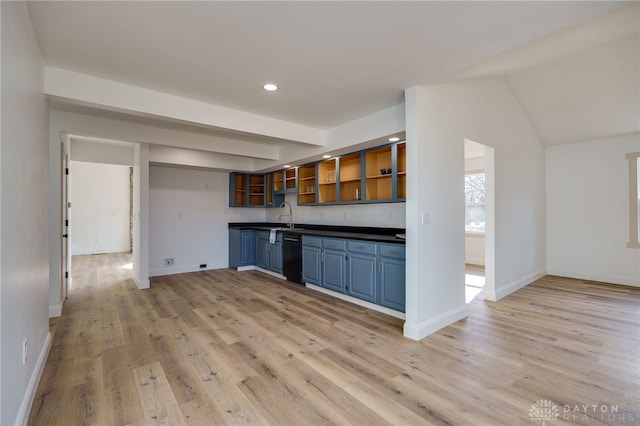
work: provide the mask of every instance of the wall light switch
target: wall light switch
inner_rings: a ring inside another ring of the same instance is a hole
[[[425,211],[421,212],[421,224],[430,224],[430,213],[428,212],[423,212]]]

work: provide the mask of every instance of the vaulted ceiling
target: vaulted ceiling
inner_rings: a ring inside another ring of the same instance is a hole
[[[637,2],[580,1],[552,2],[232,2],[42,2],[27,2],[45,65],[296,124],[323,131],[403,102],[404,89],[414,86],[471,78],[506,77],[545,144],[556,144],[639,131],[639,38],[640,16]],[[164,125],[162,115],[144,117],[124,110],[105,112],[110,118],[135,121],[144,120],[147,125]],[[222,128],[172,119],[164,126],[186,126],[185,130],[200,133],[226,131]],[[101,115],[101,106],[70,106],[73,100],[57,98],[54,108]],[[260,135],[247,137],[251,142],[271,144],[288,143]],[[280,91],[267,93],[260,86],[269,80],[280,84]]]

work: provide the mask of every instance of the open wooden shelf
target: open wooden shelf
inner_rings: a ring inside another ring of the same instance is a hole
[[[381,169],[392,169],[392,146],[388,145],[365,152],[366,179],[366,199],[371,201],[378,200],[386,200],[393,198],[392,187],[392,174],[382,174]]]
[[[396,144],[397,146],[397,198],[402,199],[406,199],[406,142]]]
[[[335,159],[329,159],[318,163],[318,182],[319,186],[318,193],[318,203],[331,203],[336,202],[336,194],[337,160]]]
[[[362,157],[360,152],[341,157],[339,163],[340,197],[340,201],[343,202],[356,201],[361,199],[361,187]]]
[[[307,204],[316,204],[316,168],[314,163],[298,167],[298,203],[302,205]]]

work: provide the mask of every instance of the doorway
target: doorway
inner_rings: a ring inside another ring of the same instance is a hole
[[[483,291],[487,285],[488,277],[493,277],[493,254],[494,228],[493,223],[494,201],[494,178],[493,161],[494,155],[493,148],[465,138],[464,144],[465,176],[464,174],[465,189],[465,302],[469,303],[476,298],[487,294]]]
[[[131,246],[131,209],[130,166],[78,161],[72,161],[71,187],[73,192],[73,232],[71,236],[71,243],[73,255],[94,255],[108,253],[129,253]]]

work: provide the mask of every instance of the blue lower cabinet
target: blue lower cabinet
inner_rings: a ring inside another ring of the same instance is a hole
[[[322,251],[319,247],[304,245],[304,238],[303,236],[302,258],[303,262],[302,269],[303,269],[302,274],[303,282],[317,285],[321,285],[321,255]]]
[[[276,241],[276,243],[270,245],[269,250],[269,270],[282,274],[283,268],[282,243]]]
[[[229,267],[232,268],[243,266],[253,265],[255,260],[255,249],[254,230],[249,230],[229,229]]]
[[[269,238],[269,232],[257,232],[255,239],[255,265],[261,268],[273,271],[273,272],[282,273],[282,235],[278,233],[275,243],[270,243]]]
[[[346,292],[346,253],[343,251],[325,249],[322,254],[323,259],[322,266],[322,286],[332,290],[344,293]]]
[[[378,244],[374,242],[369,242],[357,240],[347,240],[347,247],[348,260],[347,265],[348,272],[347,287],[347,294],[373,303],[377,303],[378,292],[377,289],[378,284],[377,275],[377,250]]]
[[[258,232],[256,235],[256,244],[255,261],[255,265],[264,269],[268,269],[269,265],[268,237],[267,233]]]
[[[405,312],[405,246],[398,244],[390,244],[378,243],[379,255],[379,299],[378,304],[398,311]]]
[[[303,236],[303,281],[345,294],[401,312],[405,312],[405,246],[400,244],[390,244],[356,240],[342,240],[334,238],[326,238]]]
[[[386,307],[402,312],[405,312],[405,263],[404,259],[400,260],[387,258],[380,258],[380,271],[379,275],[380,279],[380,293],[379,304]]]
[[[347,268],[348,272],[347,287],[347,294],[373,303],[377,303],[377,261],[375,256],[356,254],[350,252],[348,256]]]

